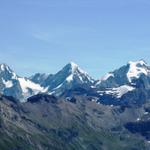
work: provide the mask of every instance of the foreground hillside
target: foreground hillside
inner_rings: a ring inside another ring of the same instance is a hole
[[[114,107],[110,106],[105,106],[97,103],[93,101],[91,97],[81,96],[77,96],[73,97],[68,100],[61,98],[57,99],[56,97],[42,94],[43,95],[37,95],[28,99],[28,102],[24,103],[21,103],[13,98],[0,95],[0,149],[3,150],[148,150],[148,143],[143,136],[138,133],[138,136],[128,131],[124,126],[126,123],[137,119],[137,116],[142,114],[143,110],[142,108],[124,108],[117,106]]]

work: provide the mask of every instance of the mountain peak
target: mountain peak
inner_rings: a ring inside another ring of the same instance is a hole
[[[128,63],[129,65],[142,66],[146,66],[148,64],[143,60],[142,59],[138,61],[129,61]]]
[[[71,61],[69,64],[73,67],[78,67],[78,65],[74,62]]]
[[[7,64],[3,63],[1,64],[0,65],[0,70],[3,71],[7,70],[11,70]]]
[[[76,74],[74,73],[79,72],[83,74],[88,74],[86,72],[79,67],[76,63],[72,62],[68,63],[63,69],[63,70],[69,71],[70,74]]]
[[[146,76],[150,75],[150,68],[147,63],[143,60],[139,60],[137,61],[130,61],[125,65],[121,67],[120,68],[108,73],[97,82],[97,85],[100,87],[117,87],[128,84],[132,83],[133,80],[135,80],[139,79],[142,75]]]
[[[70,68],[72,72],[73,72],[79,68],[79,67],[76,63],[72,62],[69,63],[65,66],[69,66],[69,70]]]
[[[146,62],[144,60],[140,60],[138,61],[132,61],[128,62],[129,68],[127,75],[129,82],[131,82],[133,78],[139,78],[141,74],[148,75],[149,71],[150,73],[149,67],[148,67]]]
[[[4,79],[9,79],[7,78],[16,79],[17,77],[17,75],[15,73],[7,64],[3,63],[1,64],[0,65],[0,71],[1,77],[2,75]]]

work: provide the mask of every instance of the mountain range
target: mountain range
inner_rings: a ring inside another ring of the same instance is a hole
[[[150,148],[150,67],[145,61],[140,60],[138,61],[130,61],[125,65],[111,72],[109,72],[98,80],[95,80],[84,71],[76,64],[72,62],[68,64],[55,74],[42,74],[38,73],[30,77],[21,77],[14,72],[7,64],[0,64],[0,138],[0,150],[149,150]]]
[[[7,96],[12,96],[21,101],[21,102],[25,102],[28,98],[34,95],[41,93],[46,93],[50,95],[54,95],[58,97],[65,95],[66,97],[71,94],[76,90],[80,88],[79,92],[81,95],[84,90],[84,93],[95,97],[95,98],[98,103],[111,104],[115,105],[119,104],[132,104],[134,103],[141,104],[149,98],[150,96],[149,92],[150,88],[150,68],[146,62],[142,60],[137,61],[130,61],[125,65],[113,71],[108,73],[104,76],[98,80],[93,79],[88,73],[83,70],[76,64],[72,62],[69,63],[65,66],[59,71],[55,74],[42,74],[38,73],[28,78],[26,77],[21,77],[16,74],[8,65],[4,64],[0,64],[0,93],[1,93]]]

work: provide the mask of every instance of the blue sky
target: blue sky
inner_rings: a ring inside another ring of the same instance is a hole
[[[28,76],[37,72],[55,73],[71,60],[78,64],[91,75],[96,78],[98,78],[107,72],[119,67],[130,60],[144,59],[150,64],[150,0],[80,0],[7,0],[1,1],[0,10],[0,62],[8,63],[19,75]]]

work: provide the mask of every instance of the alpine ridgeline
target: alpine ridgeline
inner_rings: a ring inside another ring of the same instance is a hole
[[[29,78],[20,77],[5,64],[0,64],[0,93],[8,96],[12,96],[22,101],[26,101],[30,97],[39,93],[46,93],[50,95],[54,95],[58,97],[63,96],[67,97],[76,94],[94,96],[97,103],[102,103],[112,105],[130,105],[135,104],[140,105],[146,102],[150,97],[150,68],[146,62],[142,60],[138,61],[130,62],[118,69],[112,72],[107,73],[104,77],[97,81],[91,77],[76,64],[72,62],[68,64],[55,74],[42,74],[38,73],[34,75]]]

